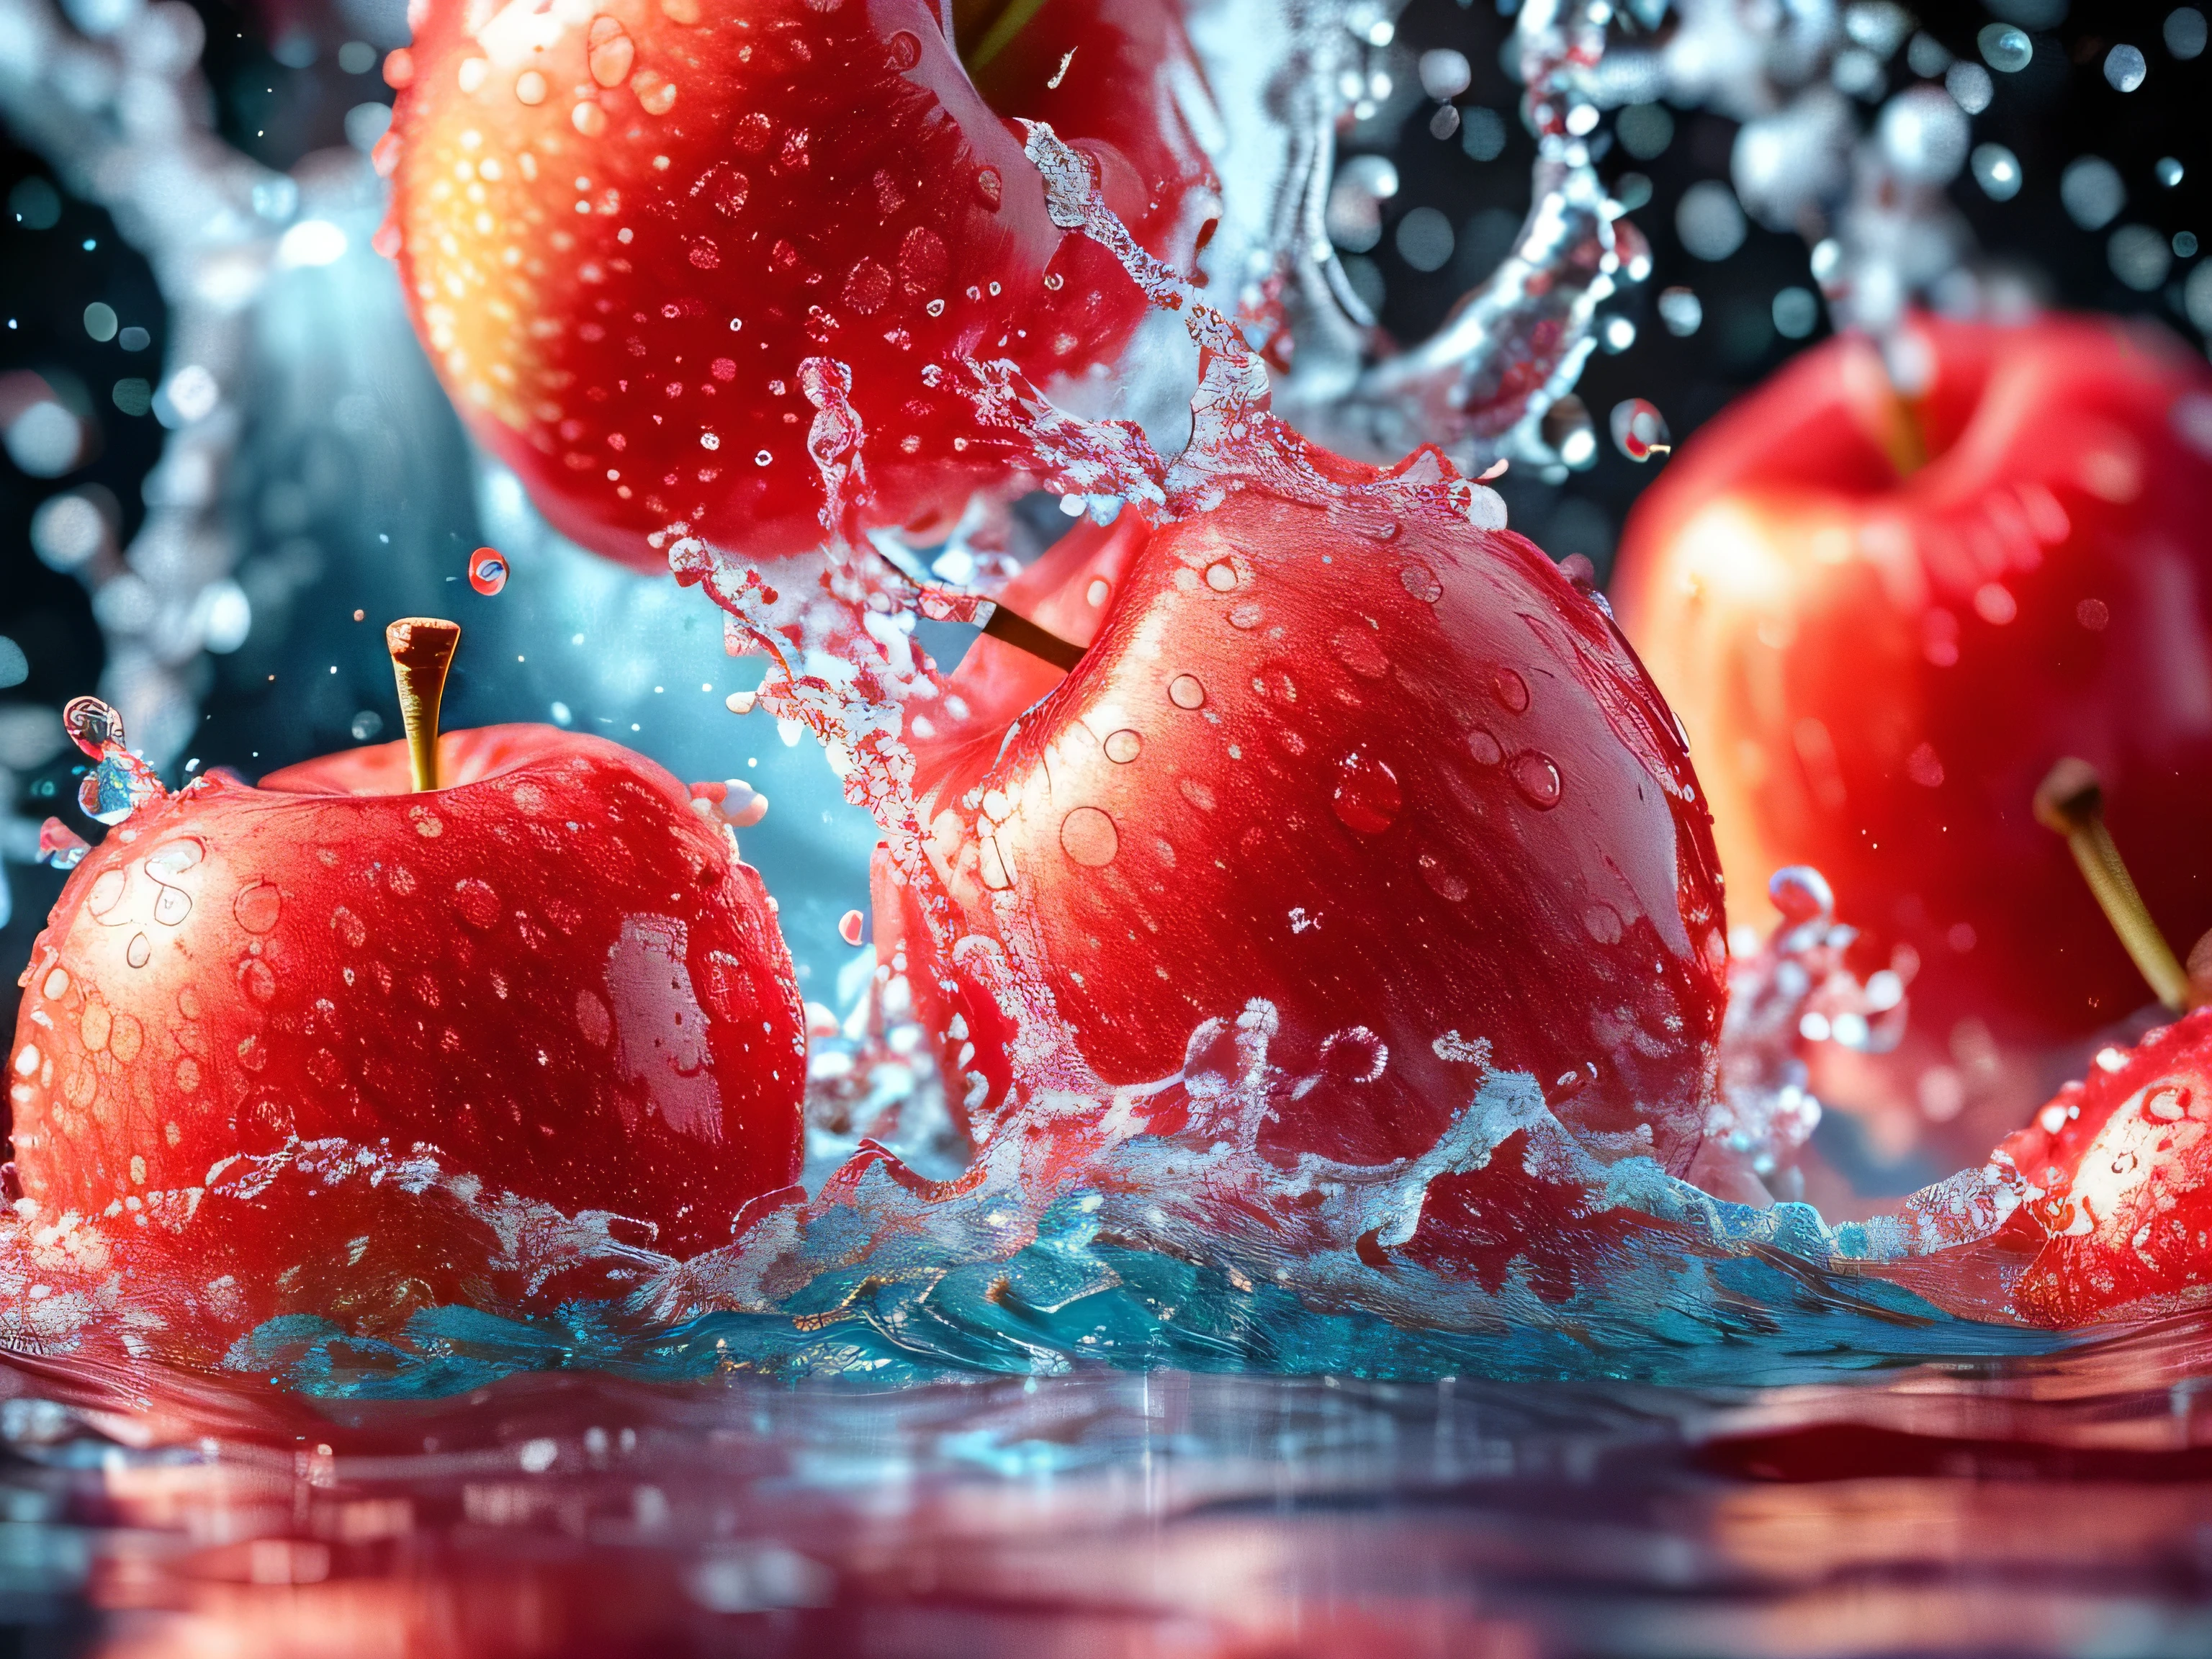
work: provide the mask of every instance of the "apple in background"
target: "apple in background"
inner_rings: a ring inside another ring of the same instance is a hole
[[[1815,1079],[1824,1097],[1875,1109],[1893,1142],[1930,1134],[1954,1160],[1976,1155],[2080,1060],[2086,1042],[2147,1001],[2142,981],[2076,873],[2064,843],[2036,823],[2031,799],[2057,758],[2078,755],[2101,774],[2111,825],[2154,918],[2169,937],[2194,938],[2212,922],[2212,373],[2162,331],[2112,319],[2056,315],[2014,327],[1914,318],[1898,355],[1911,384],[1896,390],[1872,343],[1843,337],[1806,353],[1690,439],[1639,501],[1626,526],[1613,586],[1622,625],[1688,731],[1735,902],[1731,921],[1769,926],[1764,878],[1780,866],[1811,864],[1832,882],[1841,920],[1861,927],[1864,965],[1911,967],[1909,1036],[1887,1060],[1844,1056],[1852,1071]]]
[[[794,1180],[800,1164],[805,1036],[790,961],[760,878],[661,769],[609,741],[547,727],[509,725],[445,735],[439,746],[444,787],[410,793],[407,744],[356,750],[277,771],[255,787],[217,774],[137,811],[82,859],[34,947],[10,1059],[15,1176],[40,1227],[84,1217],[129,1250],[191,1265],[166,1291],[157,1270],[145,1306],[192,1304],[205,1316],[354,1312],[372,1327],[473,1293],[492,1251],[481,1222],[390,1170],[370,1181],[357,1147],[398,1164],[427,1144],[452,1171],[562,1212],[617,1212],[617,1237],[683,1256],[726,1243],[742,1205]]]
[[[934,957],[915,895],[878,860],[875,927],[885,960],[904,960],[924,1013],[948,1033],[950,1091],[986,1135],[1009,1090],[1008,1027],[974,969],[994,951],[1048,995],[1090,1068],[1110,1085],[1173,1077],[1197,1028],[1267,998],[1280,1017],[1268,1056],[1284,1077],[1264,1146],[1374,1165],[1426,1152],[1491,1070],[1534,1073],[1559,1115],[1603,1159],[1645,1152],[1679,1173],[1701,1136],[1724,996],[1721,893],[1701,797],[1667,711],[1598,603],[1521,536],[1474,527],[1443,488],[1383,497],[1376,471],[1310,450],[1310,463],[1344,489],[1329,507],[1233,486],[1216,507],[1155,529],[1128,508],[1108,528],[1080,526],[1013,584],[1007,602],[1088,652],[1068,674],[981,637],[950,683],[969,712],[954,729],[913,729],[930,860],[968,936],[950,963]],[[1434,1191],[1423,1224],[1432,1238],[1458,1213],[1449,1178]],[[1579,1199],[1562,1188],[1533,1203],[1540,1233]]]
[[[867,431],[863,524],[948,528],[975,489],[1003,481],[1005,460],[958,389],[960,356],[1011,359],[1039,384],[1105,374],[1146,308],[1137,288],[1092,240],[1055,228],[1012,115],[1048,122],[1091,161],[1108,201],[1152,252],[1187,267],[1215,210],[1207,171],[1175,93],[1196,70],[1172,0],[1060,0],[1052,7],[962,3],[946,15],[917,0],[614,0],[595,10],[503,9],[432,0],[386,74],[401,94],[378,164],[394,172],[393,211],[378,246],[397,253],[419,332],[471,428],[519,471],[548,518],[580,544],[646,568],[666,565],[645,538],[678,520],[714,543],[762,558],[817,545],[823,489],[806,443],[814,416],[799,365],[820,356],[850,368],[852,405]]]

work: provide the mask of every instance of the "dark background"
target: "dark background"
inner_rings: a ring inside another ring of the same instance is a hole
[[[2026,186],[2011,202],[1991,202],[1966,173],[1948,192],[1988,253],[2017,268],[2053,304],[2155,315],[2194,342],[2180,288],[2196,260],[2179,258],[2162,292],[2137,294],[2109,270],[2105,244],[2120,222],[2212,236],[2198,160],[2212,54],[2178,63],[2163,46],[2160,27],[2171,7],[2100,3],[2036,31],[2033,64],[1997,81],[1994,104],[1972,121],[1973,141],[2004,143],[2023,161]],[[153,416],[125,414],[110,395],[118,379],[160,380],[164,309],[150,271],[98,209],[59,193],[59,217],[46,224],[34,179],[54,182],[38,157],[7,141],[0,157],[0,373],[33,368],[94,416],[100,438],[88,462],[61,479],[31,478],[0,457],[0,632],[23,649],[30,672],[0,699],[53,707],[96,685],[103,650],[84,587],[38,562],[27,539],[31,514],[50,494],[94,483],[108,492],[126,545],[144,514],[139,489],[164,435]],[[1635,321],[1638,337],[1624,354],[1595,353],[1579,388],[1601,430],[1613,403],[1635,395],[1653,400],[1681,441],[1734,396],[1827,333],[1825,316],[1806,340],[1783,339],[1772,325],[1772,297],[1787,286],[1813,288],[1804,240],[1752,227],[1741,251],[1717,265],[1688,256],[1674,232],[1674,204],[1692,183],[1726,176],[1736,124],[1711,113],[1676,111],[1674,139],[1656,158],[1636,160],[1614,145],[1599,164],[1608,180],[1632,170],[1649,178],[1651,199],[1632,215],[1655,251],[1652,278],[1607,307]],[[1398,339],[1419,339],[1496,263],[1527,206],[1533,145],[1516,117],[1519,89],[1499,64],[1511,21],[1489,5],[1413,0],[1399,18],[1399,41],[1412,52],[1447,46],[1467,54],[1475,79],[1457,101],[1470,125],[1485,108],[1504,118],[1504,149],[1492,161],[1473,160],[1459,136],[1433,137],[1424,97],[1392,140],[1355,128],[1346,150],[1387,149],[1402,179],[1361,281],[1381,288],[1382,320]],[[390,28],[374,15],[310,7],[253,9],[198,0],[210,36],[204,60],[224,137],[273,167],[346,141],[346,111],[392,97],[365,52],[340,49]],[[1516,472],[1504,484],[1514,523],[1555,554],[1583,553],[1605,571],[1623,519],[1655,468],[1632,465],[1604,442],[1595,465],[1555,487]],[[295,755],[231,756],[220,738],[284,728],[258,674],[225,673],[210,700],[210,757],[259,769]],[[2063,167],[2087,151],[2118,167],[2130,198],[2115,226],[2086,233],[2068,218],[2057,195]],[[13,1024],[13,975],[61,880],[52,871],[11,864],[15,917],[0,933],[0,1018]],[[1457,231],[1454,258],[1437,272],[1417,271],[1397,251],[1395,224],[1417,206],[1440,210]],[[29,799],[3,804],[35,819],[49,812],[96,835],[76,812],[73,750],[19,782]],[[1929,7],[1919,25],[1960,58],[1976,58],[1975,36],[1993,15],[1977,3]],[[1705,324],[1686,339],[1668,335],[1654,310],[1659,291],[1680,283],[1698,292]],[[88,337],[82,313],[97,299],[152,337],[139,352]],[[2124,40],[2142,48],[2150,65],[2146,84],[2130,95],[2108,87],[2100,68],[2108,46]],[[456,504],[448,533],[458,546],[478,539],[469,507]],[[2152,169],[2170,155],[2191,168],[2177,188],[2162,187]],[[1901,51],[1890,64],[1893,90],[1913,79]]]

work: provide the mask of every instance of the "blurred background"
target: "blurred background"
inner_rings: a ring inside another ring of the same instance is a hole
[[[39,823],[51,813],[86,835],[58,708],[103,679],[161,687],[166,729],[134,731],[171,780],[217,763],[252,776],[307,756],[398,735],[381,623],[403,613],[453,615],[467,634],[446,708],[449,725],[542,719],[613,735],[692,780],[744,776],[775,803],[743,845],[776,891],[807,994],[821,999],[855,953],[837,939],[836,917],[864,904],[870,823],[845,804],[815,744],[722,707],[760,668],[722,655],[719,615],[696,596],[589,559],[544,529],[511,475],[471,450],[412,339],[391,266],[369,248],[383,200],[366,155],[390,119],[381,57],[406,37],[399,0],[277,0],[143,12],[140,0],[70,0],[69,21],[104,55],[57,55],[46,6],[0,3],[0,860],[7,878],[0,1013],[13,1023],[14,977],[62,878],[35,862]],[[2048,303],[2153,316],[2198,345],[2212,325],[2212,276],[2198,251],[2205,181],[2181,165],[2212,78],[2204,17],[2192,8],[1996,0],[1991,4],[1686,7],[1771,34],[1801,12],[1830,20],[1825,77],[1870,128],[1887,98],[1917,82],[1941,87],[1971,115],[1974,154],[1947,190],[1982,259],[1960,304]],[[1831,327],[1802,225],[1770,229],[1742,208],[1735,119],[1654,100],[1610,110],[1592,140],[1601,173],[1653,246],[1653,275],[1607,305],[1580,394],[1596,416],[1632,396],[1656,403],[1678,441]],[[1413,0],[1369,31],[1370,78],[1341,136],[1339,172],[1380,210],[1331,216],[1352,283],[1399,341],[1419,340],[1503,258],[1528,205],[1533,151],[1507,63],[1514,0]],[[1582,469],[1503,481],[1513,524],[1558,557],[1582,554],[1603,574],[1635,495],[1656,473],[1601,441]],[[1015,551],[1032,553],[1068,521],[1043,497],[1016,513]],[[495,596],[471,590],[467,556],[481,544],[506,554],[513,576]],[[928,635],[942,661],[958,655],[958,629]],[[1725,83],[1700,102],[1729,107]]]

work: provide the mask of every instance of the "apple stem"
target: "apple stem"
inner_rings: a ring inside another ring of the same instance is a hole
[[[1002,605],[995,605],[981,632],[1063,670],[1071,672],[1085,656],[1086,648],[1066,640]]]
[[[2101,779],[2091,764],[2069,757],[2056,763],[2035,793],[2033,805],[2038,821],[2065,837],[2087,883],[2128,953],[2158,1000],[2172,1012],[2185,1012],[2192,1003],[2191,980],[2150,915],[2118,850],[2104,819]]]
[[[414,791],[434,791],[440,787],[438,756],[439,718],[443,686],[460,636],[459,625],[444,619],[414,617],[392,622],[386,630],[387,649],[393,663],[402,715],[409,748]]]

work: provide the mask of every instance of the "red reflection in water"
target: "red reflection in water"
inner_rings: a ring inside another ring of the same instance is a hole
[[[688,1391],[542,1374],[443,1402],[305,1405],[166,1381],[129,1409],[4,1403],[12,1455],[0,1468],[17,1580],[45,1561],[51,1590],[96,1609],[102,1659],[419,1655],[492,1659],[708,1653],[1211,1659],[1442,1659],[1446,1656],[2206,1652],[2212,1641],[2212,1320],[2127,1333],[2057,1358],[1904,1368],[1828,1385],[1730,1392],[1594,1383],[1380,1385],[1255,1376],[1100,1374],[880,1391],[780,1388],[739,1376]],[[4,1372],[14,1389],[68,1395],[68,1376]]]

